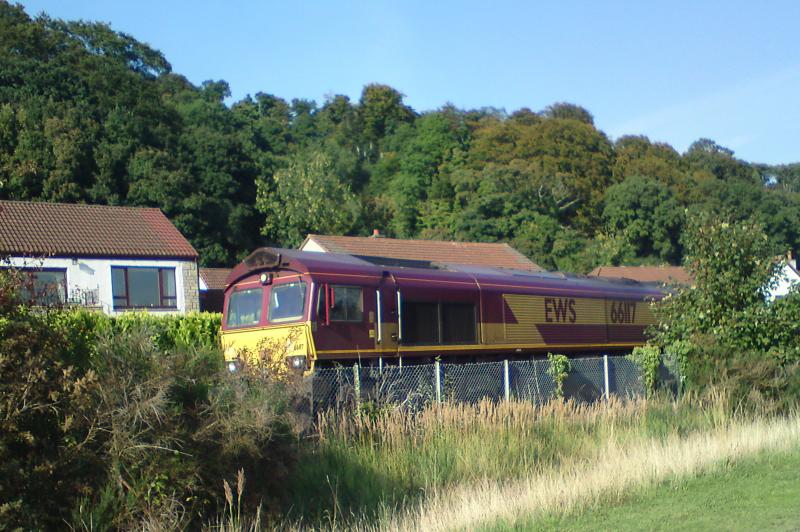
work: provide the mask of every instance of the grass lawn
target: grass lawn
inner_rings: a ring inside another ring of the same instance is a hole
[[[495,530],[573,530],[577,531],[618,530],[800,530],[800,448],[788,453],[766,454],[728,466],[718,472],[687,480],[668,481],[656,487],[642,491],[619,503],[584,509],[581,513],[565,516],[550,516],[534,521],[517,523],[514,527],[498,526]]]

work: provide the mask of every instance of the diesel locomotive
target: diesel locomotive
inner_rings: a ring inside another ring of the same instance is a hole
[[[428,361],[433,357],[466,361],[528,357],[549,352],[586,353],[626,352],[646,341],[644,329],[655,321],[649,304],[665,295],[659,287],[626,280],[607,280],[549,272],[533,272],[350,255],[260,247],[233,270],[226,283],[221,336],[227,362],[233,371],[246,353],[255,353],[266,344],[278,346],[290,368],[307,371],[337,363],[352,364],[354,360],[399,364]]]

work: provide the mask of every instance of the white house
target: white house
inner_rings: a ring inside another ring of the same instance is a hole
[[[199,310],[197,252],[164,215],[159,209],[92,205],[10,201],[0,201],[0,266],[17,268],[30,276],[31,299],[91,307],[112,314],[133,310],[144,310],[167,313],[182,313]]]
[[[768,298],[771,301],[782,298],[787,295],[792,288],[800,283],[800,273],[798,273],[796,260],[790,251],[786,257],[781,259],[779,272],[776,281],[776,286],[770,290]]]

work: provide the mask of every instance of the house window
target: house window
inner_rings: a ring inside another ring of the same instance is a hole
[[[135,267],[112,267],[112,284],[114,309],[139,308],[158,308],[173,309],[177,307],[175,268]]]
[[[361,287],[354,286],[330,285],[328,289],[330,290],[328,301],[333,303],[329,311],[329,316],[331,321],[338,321],[363,322],[363,291]],[[324,292],[325,286],[320,287],[317,307],[318,309],[318,319],[325,320],[326,316],[325,304],[326,300]]]
[[[47,269],[24,269],[20,271],[25,275],[22,283],[21,290],[22,299],[36,305],[57,305],[66,303],[67,294],[66,269],[45,268]]]

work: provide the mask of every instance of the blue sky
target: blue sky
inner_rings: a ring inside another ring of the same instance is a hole
[[[435,109],[448,102],[463,108],[494,106],[511,111],[524,106],[537,111],[556,101],[576,102],[594,113],[596,125],[614,138],[624,134],[646,134],[653,140],[668,142],[682,152],[699,137],[708,137],[734,150],[739,158],[772,164],[800,161],[800,41],[800,1],[727,2],[679,1],[664,2],[622,1],[415,1],[298,1],[104,0],[25,0],[21,2],[32,16],[43,11],[54,17],[103,21],[162,51],[177,71],[196,83],[212,78],[229,81],[234,100],[261,91],[287,98],[308,98],[322,102],[328,94],[346,94],[356,101],[365,83],[385,82],[406,94],[406,102],[419,111]]]

